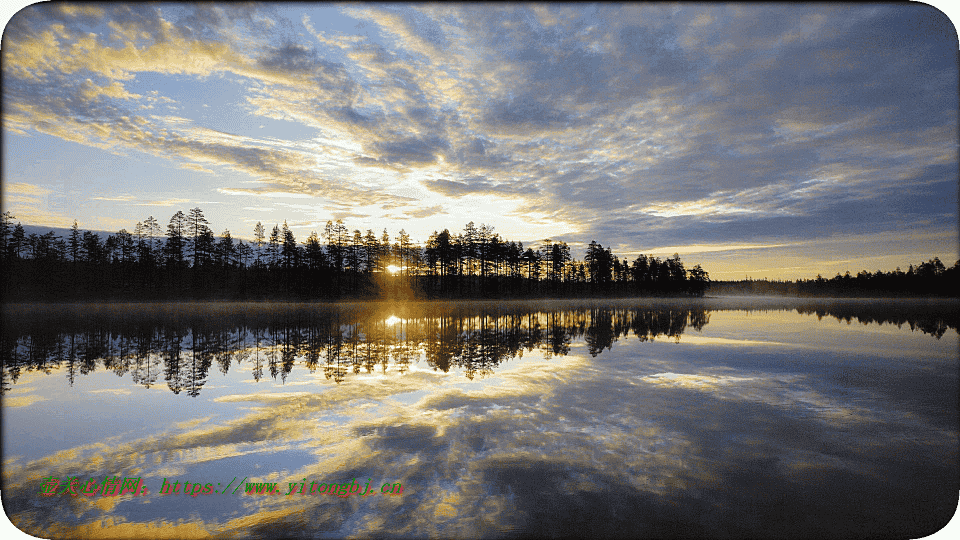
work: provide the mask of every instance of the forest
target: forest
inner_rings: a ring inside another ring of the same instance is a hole
[[[0,220],[0,256],[4,269],[2,295],[6,301],[201,300],[329,300],[356,299],[537,298],[736,295],[766,295],[828,297],[890,297],[937,296],[960,297],[960,259],[949,269],[937,257],[903,270],[837,274],[832,279],[769,280],[713,281],[699,264],[688,270],[677,254],[665,259],[641,254],[631,261],[592,241],[581,259],[575,259],[568,244],[545,239],[539,246],[524,247],[523,243],[502,239],[491,225],[467,223],[462,232],[435,231],[422,246],[401,229],[393,240],[388,232],[349,230],[341,220],[328,221],[321,235],[314,231],[301,243],[286,224],[277,224],[269,231],[258,221],[250,243],[234,239],[228,229],[216,236],[199,207],[185,213],[178,211],[169,220],[165,233],[153,215],[136,224],[132,233],[124,229],[105,238],[74,223],[66,239],[53,233],[27,234],[9,211]]]
[[[587,247],[582,260],[575,259],[567,243],[546,240],[536,247],[502,239],[491,225],[468,223],[461,232],[435,231],[422,247],[402,229],[392,240],[386,229],[379,235],[372,231],[349,230],[341,220],[328,221],[321,235],[314,231],[301,243],[286,224],[275,224],[270,232],[258,221],[251,242],[235,240],[227,229],[217,237],[199,207],[185,213],[178,211],[169,220],[165,233],[153,215],[136,224],[132,233],[124,229],[105,238],[74,223],[66,239],[53,233],[28,235],[10,212],[2,214],[0,249],[4,267],[3,296],[8,301],[203,300],[287,300],[597,297],[653,296],[702,296],[709,284],[709,274],[698,265],[688,270],[678,255],[664,259],[640,254],[634,261],[619,257],[595,241]]]
[[[854,276],[848,271],[828,279],[819,275],[814,279],[802,279],[794,281],[768,280],[714,281],[710,284],[708,292],[713,295],[766,295],[816,297],[916,297],[931,296],[960,297],[960,260],[947,269],[938,257],[934,258],[915,266],[911,264],[905,273],[898,266],[895,270],[886,272],[878,270],[874,273],[863,269]]]

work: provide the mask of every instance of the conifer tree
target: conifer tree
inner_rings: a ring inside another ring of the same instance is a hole
[[[209,250],[213,247],[207,243],[209,242],[201,241],[200,238],[210,231],[208,226],[209,224],[199,207],[190,210],[187,218],[188,222],[187,235],[191,237],[190,247],[192,252],[193,266],[196,267],[209,255]]]
[[[187,218],[182,211],[177,211],[171,218],[167,228],[167,239],[164,248],[164,253],[166,260],[168,266],[178,267],[183,265],[184,261],[184,254],[185,234],[188,224]]]
[[[71,261],[75,263],[79,261],[80,257],[81,241],[81,235],[78,227],[78,223],[75,219],[72,225],[68,242],[68,250],[71,257]]]
[[[271,232],[267,248],[269,261],[271,266],[276,266],[279,260],[280,244],[281,241],[280,236],[280,230],[278,225],[275,225]]]
[[[254,229],[254,244],[256,247],[256,264],[258,265],[262,263],[261,259],[262,253],[261,251],[265,241],[265,232],[262,224],[258,221]]]

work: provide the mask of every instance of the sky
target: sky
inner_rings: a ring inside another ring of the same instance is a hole
[[[690,266],[701,263],[713,279],[830,277],[841,271],[890,270],[938,257],[948,266],[958,259],[958,40],[949,16],[924,4],[554,4],[245,4],[45,3],[10,11],[2,42],[3,140],[2,208],[25,224],[128,232],[151,215],[164,227],[175,212],[201,207],[215,233],[250,239],[255,225],[288,224],[300,242],[331,220],[342,219],[349,229],[396,235],[402,228],[422,245],[435,230],[462,231],[467,222],[492,225],[500,236],[535,248],[547,239],[567,242],[578,260],[594,239],[622,257],[679,255]]]

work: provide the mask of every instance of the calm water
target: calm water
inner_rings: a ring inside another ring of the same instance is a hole
[[[958,495],[958,305],[954,302],[753,300],[561,303],[359,304],[338,307],[249,304],[65,306],[5,306],[3,325],[3,503],[10,520],[33,535],[58,538],[107,536],[358,537],[644,536],[921,537],[943,526],[955,512]],[[44,479],[58,478],[58,494],[77,476],[82,485],[112,477],[139,477],[149,491],[141,496],[41,495]],[[323,484],[351,482],[376,495],[340,497],[309,492]],[[164,480],[203,484],[198,496],[159,493]],[[276,481],[280,495],[245,495],[245,485]]]

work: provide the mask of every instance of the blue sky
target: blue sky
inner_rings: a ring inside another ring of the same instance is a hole
[[[66,228],[76,219],[83,228],[118,231],[154,215],[164,227],[175,211],[201,207],[215,231],[250,238],[256,221],[270,227],[285,220],[301,241],[337,217],[354,229],[408,233],[421,243],[435,230],[461,230],[468,221],[493,225],[504,238],[535,246],[545,239],[567,241],[579,259],[592,239],[624,256],[679,254],[691,264],[702,263],[714,279],[811,277],[850,270],[888,270],[938,256],[949,265],[958,258],[957,32],[948,17],[929,5],[519,4],[446,5],[388,4],[36,4],[11,16],[3,38],[3,207],[25,224]]]

